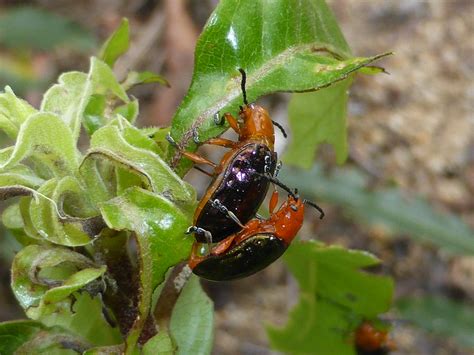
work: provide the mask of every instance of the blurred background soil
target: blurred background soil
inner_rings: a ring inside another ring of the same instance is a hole
[[[352,87],[348,118],[350,151],[349,163],[367,172],[378,186],[397,184],[409,194],[424,196],[437,210],[453,212],[474,228],[474,4],[471,0],[414,0],[386,1],[334,0],[329,2],[354,53],[361,56],[392,51],[396,53],[381,63],[391,75],[359,76]],[[217,1],[193,0],[134,0],[60,0],[4,1],[0,3],[0,13],[16,6],[29,5],[41,8],[77,22],[97,37],[98,44],[113,31],[123,16],[131,20],[132,39],[131,50],[118,64],[117,72],[123,76],[129,68],[149,70],[162,73],[171,83],[171,89],[144,85],[132,93],[141,100],[140,125],[167,125],[191,81],[195,40]],[[328,217],[321,223],[308,213],[300,238],[312,238],[372,252],[383,260],[383,271],[396,279],[396,296],[441,295],[473,305],[474,301],[474,257],[451,257],[433,248],[411,241],[404,236],[389,238],[375,229],[368,228],[354,222],[334,206],[324,204]],[[266,270],[246,279],[230,283],[204,283],[206,289],[215,302],[216,312],[215,354],[269,354],[265,324],[284,324],[286,315],[298,298],[297,285],[279,261]],[[44,84],[26,88],[22,94],[37,106],[45,85],[55,81],[57,74],[66,70],[86,70],[91,52],[57,48],[50,51],[38,51],[27,54],[31,60],[30,74]],[[452,341],[428,335],[404,322],[395,322],[393,335],[398,345],[398,354],[470,354]],[[9,289],[9,264],[11,260],[7,245],[2,245],[2,258],[0,262],[0,321],[24,317]],[[276,95],[264,100],[272,115],[285,123],[287,95]],[[332,162],[330,149],[324,148],[317,159]],[[207,178],[193,175],[190,179],[203,188]],[[4,48],[0,47],[0,55],[11,56]]]

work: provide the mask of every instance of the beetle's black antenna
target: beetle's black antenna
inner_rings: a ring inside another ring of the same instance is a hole
[[[248,105],[246,90],[246,75],[245,71],[241,68],[238,69],[242,76],[241,87],[242,92],[243,96],[243,101],[245,105]]]
[[[294,192],[287,186],[277,179],[273,177],[266,175],[258,173],[255,173],[258,175],[264,178],[288,192],[288,194],[294,198],[296,200],[298,200],[298,195]]]
[[[311,201],[304,199],[303,202],[305,204],[307,204],[313,207],[319,211],[320,213],[320,219],[323,219],[325,215],[325,214],[321,207],[319,206],[315,203]]]
[[[277,122],[273,120],[272,121],[273,125],[279,128],[285,139],[286,137],[287,139],[287,134],[282,126]]]

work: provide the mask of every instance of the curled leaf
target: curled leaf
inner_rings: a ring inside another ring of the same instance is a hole
[[[56,308],[62,306],[60,302],[65,301],[75,292],[86,287],[91,287],[91,283],[95,281],[103,275],[106,267],[98,267],[88,258],[80,254],[64,248],[35,245],[30,245],[21,250],[15,257],[12,266],[12,289],[21,306],[25,309],[28,316],[33,319],[38,319],[43,316],[54,312]]]

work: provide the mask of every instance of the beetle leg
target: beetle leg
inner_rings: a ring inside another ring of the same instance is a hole
[[[245,227],[240,221],[236,215],[231,211],[226,208],[218,199],[214,199],[212,202],[212,207],[216,208],[217,209],[222,213],[225,214],[237,224],[242,228],[246,228]]]
[[[208,231],[202,228],[196,226],[192,226],[190,227],[189,227],[185,233],[185,234],[189,234],[196,233],[196,234],[204,236],[204,238],[205,238],[209,248],[209,250],[212,243],[213,243],[212,238],[212,234]]]
[[[281,160],[279,161],[278,162],[276,166],[275,171],[273,176],[275,177],[273,178],[277,178],[280,171],[282,167],[282,162]]]
[[[225,113],[224,116],[225,118],[228,122],[230,126],[236,133],[240,135],[240,128],[237,119],[233,117],[230,113]]]
[[[232,149],[236,146],[237,142],[235,142],[231,140],[223,138],[212,138],[202,143],[206,144],[215,145],[224,147]]]
[[[169,133],[166,137],[167,141],[173,146],[181,152],[181,154],[195,163],[200,164],[205,164],[209,165],[215,169],[217,165],[211,161],[195,153],[184,151],[180,148],[171,136]]]

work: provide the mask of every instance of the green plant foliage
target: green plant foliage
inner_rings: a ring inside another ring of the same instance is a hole
[[[22,49],[50,50],[60,45],[83,51],[88,51],[94,48],[96,44],[95,38],[87,31],[76,24],[65,18],[37,8],[24,6],[15,8],[3,12],[0,16],[0,45],[11,48]]]
[[[220,134],[227,128],[214,125],[213,117],[218,111],[235,113],[243,102],[240,86],[241,78],[237,68],[243,68],[247,74],[247,91],[249,102],[263,95],[282,91],[291,92],[314,91],[344,79],[380,57],[357,58],[352,56],[332,14],[323,0],[308,0],[295,3],[287,0],[279,0],[270,2],[245,0],[243,1],[222,1],[213,12],[198,41],[195,53],[195,65],[192,83],[186,96],[173,118],[171,134],[180,146],[191,149],[197,148],[192,141],[191,127],[197,129],[201,140]],[[171,149],[169,156],[171,163],[176,164],[175,151]],[[179,174],[186,172],[186,167],[181,165],[178,169]],[[319,141],[331,139],[324,136]],[[332,134],[333,130],[329,129],[324,131]]]
[[[171,333],[177,345],[177,354],[182,355],[191,354],[210,354],[212,349],[213,341],[213,304],[201,287],[198,277],[193,275],[184,288],[177,302],[171,317],[170,327]]]
[[[469,348],[474,349],[474,340],[473,336],[474,324],[474,308],[453,301],[446,298],[434,297],[422,297],[420,298],[407,298],[399,300],[396,304],[396,307],[402,317],[417,326],[431,333],[452,338],[460,345]]]
[[[160,331],[157,335],[150,339],[143,347],[143,355],[172,355],[176,354],[176,347],[174,346],[169,334],[164,331]]]
[[[58,84],[52,86],[45,94],[41,106],[41,110],[57,114],[69,126],[76,141],[79,135],[81,124],[84,120],[84,125],[87,131],[92,133],[111,118],[113,118],[106,114],[106,107],[105,103],[109,100],[118,100],[124,103],[129,103],[130,101],[125,91],[118,82],[109,66],[103,62],[96,58],[92,57],[90,65],[90,70],[88,74],[77,72],[70,72],[62,74],[58,80]]]
[[[105,319],[103,313],[104,312],[103,305],[99,296],[93,298],[88,292],[76,293],[74,295],[75,300],[72,307],[65,307],[59,308],[53,313],[41,318],[42,323],[48,326],[58,326],[68,331],[72,334],[82,338],[94,346],[104,346],[118,344],[122,343],[122,338],[118,329],[110,326]]]
[[[19,321],[13,321],[0,323],[0,354],[13,354],[16,349],[33,337],[40,331],[46,328],[45,326],[38,322],[26,320]]]
[[[336,158],[339,163],[343,163],[347,157],[348,151],[346,125],[347,103],[348,97],[347,92],[352,80],[346,79],[327,88],[313,93],[306,93],[292,96],[288,109],[289,115],[289,121],[292,134],[292,138],[287,151],[284,156],[284,162],[293,165],[305,168],[309,168],[313,165],[315,152],[319,144],[324,143],[328,143],[332,145],[336,153]]]
[[[153,290],[164,280],[165,273],[170,267],[187,258],[190,252],[192,239],[184,234],[191,221],[191,214],[186,215],[175,205],[165,198],[142,189],[136,188],[130,188],[121,196],[104,203],[101,209],[105,221],[110,228],[117,230],[128,230],[136,233],[140,259],[139,271],[140,287],[140,296],[138,309],[139,317],[128,337],[127,344],[128,348],[134,347],[149,312]]]
[[[405,234],[416,240],[432,244],[452,253],[474,255],[474,233],[459,217],[449,214],[443,214],[436,211],[423,199],[416,197],[403,195],[399,189],[389,188],[372,191],[367,188],[369,179],[360,171],[353,169],[334,169],[330,175],[324,174],[319,166],[310,171],[294,171],[290,174],[282,172],[281,177],[290,186],[297,185],[304,196],[316,198],[342,206],[347,212],[351,216],[374,227],[383,228],[387,233],[396,234]]]
[[[22,124],[27,118],[35,112],[35,109],[25,101],[16,97],[11,88],[7,86],[4,93],[0,93],[0,130],[4,131],[9,137],[15,139]]]
[[[170,87],[169,82],[162,76],[149,71],[139,72],[132,71],[128,73],[126,80],[122,84],[123,88],[127,90],[137,85],[143,84],[158,83]]]
[[[81,289],[91,282],[100,278],[105,273],[105,267],[97,267],[91,260],[80,254],[65,248],[34,245],[30,245],[21,250],[15,257],[12,267],[12,290],[29,317],[36,320],[54,312],[56,308],[64,306],[61,302],[67,301],[71,294]]]
[[[118,28],[114,32],[106,41],[103,45],[100,51],[99,58],[103,60],[108,66],[113,67],[115,62],[122,54],[126,53],[129,47],[129,24],[128,19],[124,18]]]
[[[293,354],[316,354],[325,355],[336,354],[340,355],[355,354],[354,345],[350,343],[351,334],[362,320],[375,318],[378,314],[386,312],[390,307],[393,291],[393,283],[390,278],[373,274],[364,271],[362,269],[377,265],[379,261],[369,253],[361,251],[347,250],[337,246],[326,246],[320,243],[312,242],[299,242],[292,245],[283,258],[299,284],[300,290],[300,297],[299,302],[290,313],[288,323],[281,329],[269,327],[268,332],[272,346],[277,350]]]

